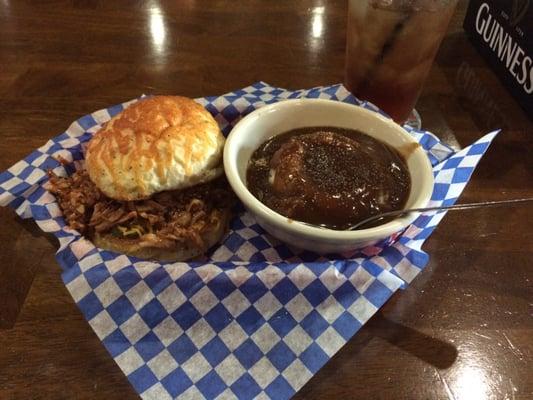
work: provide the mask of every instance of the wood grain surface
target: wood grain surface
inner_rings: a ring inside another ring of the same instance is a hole
[[[4,170],[50,138],[64,131],[73,120],[95,110],[145,94],[179,94],[192,97],[216,95],[260,81],[292,89],[342,82],[347,11],[345,1],[309,0],[285,1],[250,0],[180,1],[0,0],[0,170]],[[423,248],[432,256],[428,267],[407,290],[398,292],[358,334],[296,395],[294,399],[533,399],[533,321],[531,317],[533,304],[533,210],[531,206],[449,213]],[[63,284],[54,255],[57,244],[53,238],[42,235],[33,223],[19,220],[12,210],[0,208],[0,399],[134,399],[138,397],[79,312]],[[467,4],[461,0],[418,104],[425,126],[454,147],[466,146],[493,128],[503,128],[461,198],[463,202],[533,196],[533,125],[470,44],[461,27]]]

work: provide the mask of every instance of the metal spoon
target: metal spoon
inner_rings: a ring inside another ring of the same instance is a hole
[[[524,198],[520,199],[516,199],[497,201],[491,201],[472,203],[468,203],[453,205],[406,209],[380,213],[365,219],[349,227],[344,230],[356,230],[371,222],[373,222],[384,218],[403,215],[415,212],[423,213],[423,212],[439,210],[461,210],[477,208],[502,206],[519,204],[522,203],[533,202],[533,198]],[[317,226],[316,224],[311,226]]]
[[[369,223],[375,221],[388,217],[405,215],[414,212],[423,212],[439,210],[461,210],[477,208],[490,207],[514,205],[521,203],[533,202],[533,198],[524,198],[520,199],[516,199],[497,201],[491,201],[472,203],[468,203],[445,206],[441,206],[418,208],[399,210],[381,213],[370,217],[359,222],[346,229],[347,230],[356,230]]]

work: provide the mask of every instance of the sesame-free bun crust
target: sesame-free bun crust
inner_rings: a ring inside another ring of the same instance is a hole
[[[118,200],[132,201],[147,198],[158,192],[185,188],[214,179],[222,174],[223,168],[221,164],[224,138],[216,122],[206,109],[189,98],[174,96],[155,96],[138,101],[114,117],[89,140],[86,152],[86,168],[92,181],[106,196]]]

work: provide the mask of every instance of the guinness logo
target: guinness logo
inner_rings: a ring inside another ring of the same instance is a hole
[[[513,3],[511,14],[509,22],[512,27],[516,26],[523,18],[527,12],[529,8],[530,4],[530,0],[514,0]]]

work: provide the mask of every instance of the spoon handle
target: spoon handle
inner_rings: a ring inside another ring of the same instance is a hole
[[[383,218],[408,214],[414,212],[423,212],[439,210],[461,210],[486,207],[491,207],[511,205],[522,203],[533,202],[533,198],[522,198],[520,199],[516,199],[496,201],[489,201],[473,203],[468,203],[444,206],[439,206],[420,208],[405,209],[381,213],[370,217],[359,222],[347,229],[349,230],[355,230],[366,224]]]

